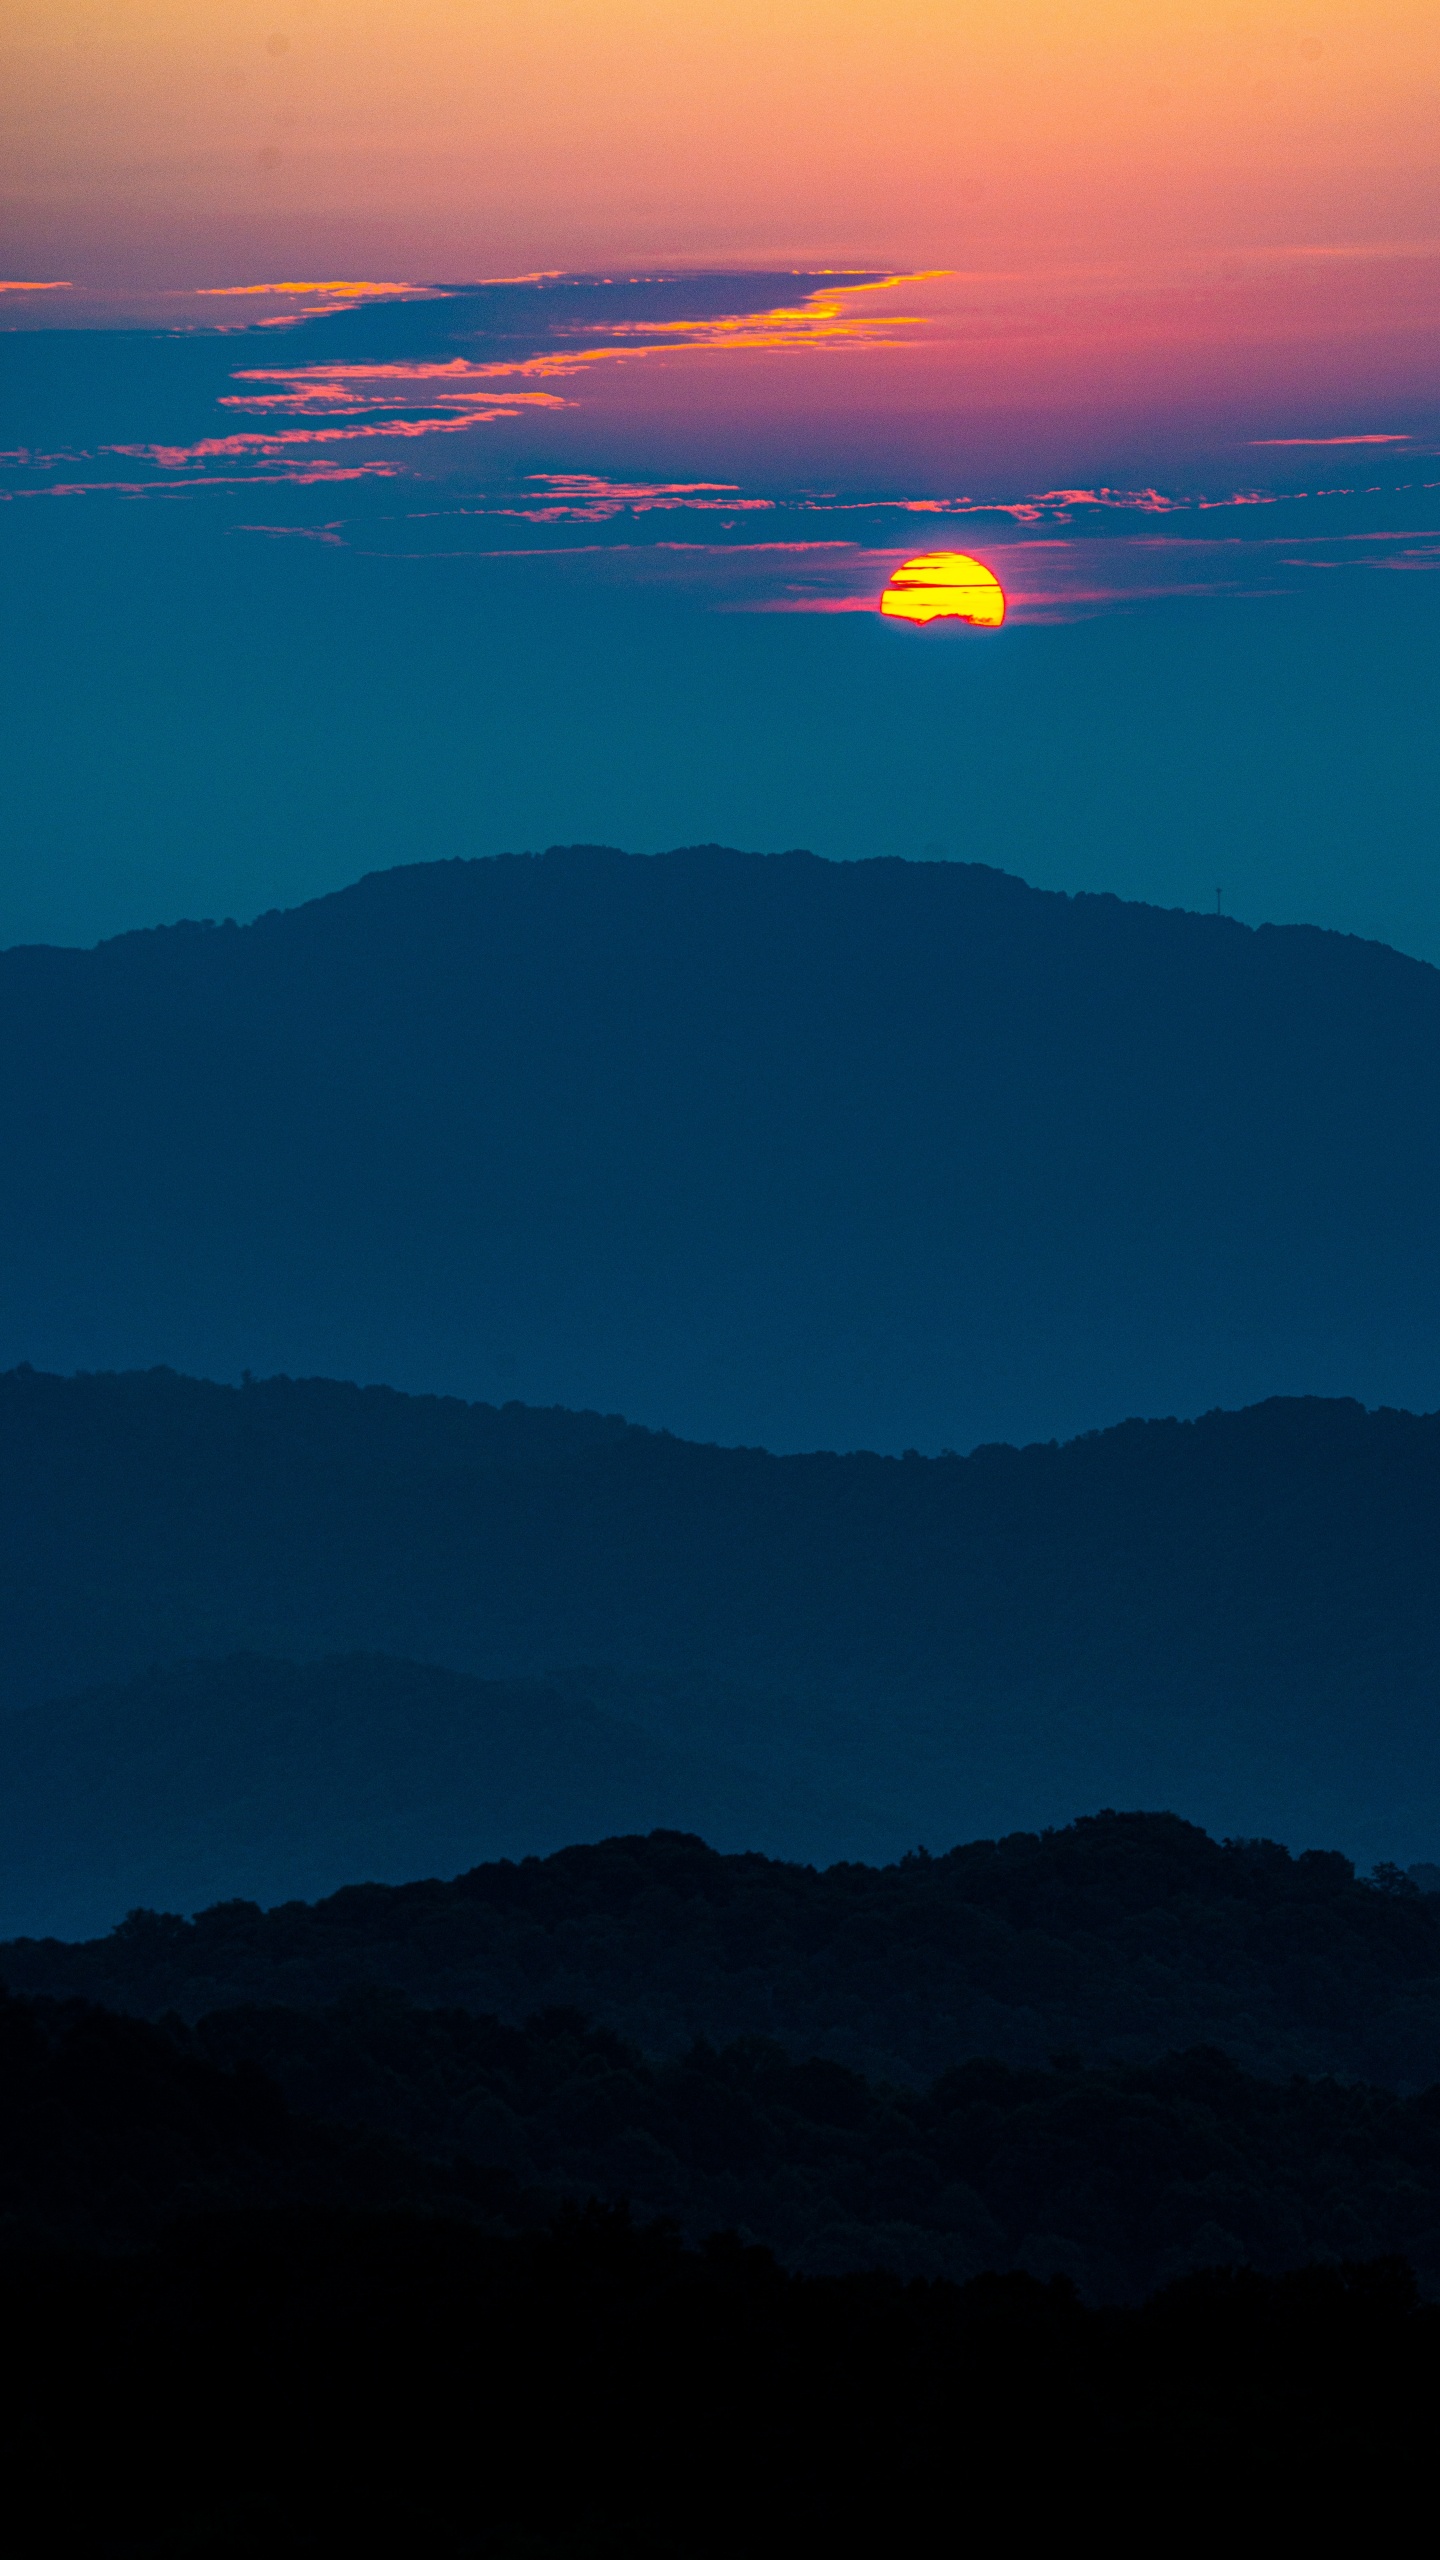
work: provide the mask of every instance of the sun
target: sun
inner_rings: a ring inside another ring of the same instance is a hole
[[[1006,600],[999,582],[988,568],[968,555],[940,551],[915,557],[897,567],[879,605],[883,615],[923,624],[944,618],[961,620],[982,628],[998,628],[1005,619]]]

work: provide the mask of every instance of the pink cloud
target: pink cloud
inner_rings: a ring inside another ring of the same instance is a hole
[[[368,298],[392,299],[409,296],[432,296],[438,289],[406,282],[325,280],[319,281],[290,281],[194,289],[199,298],[235,298],[265,296],[319,296],[357,301]]]
[[[557,396],[530,390],[497,390],[497,384],[525,376],[572,371],[578,359],[540,357],[512,363],[477,364],[461,357],[427,363],[343,363],[287,368],[241,368],[232,379],[262,388],[223,395],[219,405],[252,413],[355,416],[378,408],[419,403],[457,413],[461,421],[499,398],[511,403],[562,405]],[[359,431],[378,432],[378,426]]]
[[[749,315],[710,315],[666,321],[618,321],[586,332],[601,343],[567,345],[525,358],[478,363],[461,357],[431,362],[336,363],[298,367],[243,368],[234,380],[257,388],[227,395],[221,405],[273,414],[348,414],[409,398],[466,412],[494,397],[496,383],[573,376],[586,366],[632,360],[667,351],[785,352],[832,347],[889,347],[897,343],[897,333],[926,327],[924,316],[848,306],[858,294],[890,290],[900,283],[926,280],[898,275],[875,279],[863,286],[819,290],[800,304]],[[251,287],[210,290],[254,293],[266,289]],[[533,398],[541,395],[509,392],[506,398]]]
[[[1287,437],[1251,439],[1252,449],[1264,449],[1386,446],[1411,442],[1408,434],[1367,432],[1341,436]]]
[[[150,460],[168,468],[251,455],[269,458],[296,446],[382,438],[411,439],[458,431],[473,425],[502,420],[515,414],[522,399],[550,409],[566,405],[552,394],[513,395],[509,401],[461,417],[430,420],[395,420],[346,426],[338,425],[242,432],[228,436],[203,439],[191,445],[116,445],[104,449],[127,458]]]
[[[86,481],[57,482],[17,489],[0,489],[0,504],[32,498],[110,496],[130,498],[164,498],[185,496],[217,488],[253,488],[283,485],[307,486],[396,477],[396,466],[381,462],[344,465],[319,459],[308,464],[248,473],[190,475],[177,479],[154,479],[138,482],[99,478]]]
[[[624,512],[641,513],[681,509],[726,515],[771,510],[775,502],[767,497],[743,497],[733,483],[613,483],[590,474],[531,474],[532,481],[552,493],[547,500],[532,508],[496,508],[496,514],[534,523],[595,523],[608,521]]]

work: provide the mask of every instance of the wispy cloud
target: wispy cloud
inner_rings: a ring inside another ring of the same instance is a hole
[[[794,306],[783,305],[755,314],[689,316],[666,320],[620,319],[586,333],[605,335],[639,353],[677,346],[704,351],[763,352],[811,351],[828,347],[893,347],[899,332],[925,329],[931,324],[924,314],[877,309],[867,303],[852,307],[860,295],[893,291],[901,285],[942,281],[950,271],[934,269],[879,276],[829,292],[821,289]],[[602,347],[584,351],[589,361],[611,351]]]
[[[287,328],[324,313],[338,314],[357,309],[368,303],[396,303],[449,298],[449,288],[405,281],[333,280],[299,280],[194,288],[193,299],[198,302],[229,301],[282,303],[293,306],[273,315],[247,314],[247,324],[273,328]]]
[[[233,533],[253,534],[272,539],[295,539],[313,542],[330,547],[343,547],[344,526],[342,519],[320,524],[297,524],[237,523],[228,529]]]
[[[477,414],[496,398],[496,387],[577,376],[592,365],[636,361],[668,351],[779,352],[839,346],[892,346],[898,332],[926,327],[924,316],[849,306],[853,297],[920,279],[896,275],[809,296],[804,302],[751,314],[714,314],[562,324],[551,347],[526,356],[481,361],[460,356],[426,361],[345,362],[238,368],[233,378],[241,388],[224,395],[220,405],[254,414],[367,417],[379,420],[397,410],[420,407],[481,421]],[[506,388],[506,399],[535,399],[536,393]]]
[[[512,394],[508,399],[454,418],[391,418],[352,425],[330,425],[243,432],[200,440],[188,445],[114,445],[103,449],[125,458],[150,461],[168,469],[205,465],[213,461],[250,457],[271,459],[298,446],[390,438],[408,439],[449,432],[515,415],[523,402],[551,409],[565,405],[557,396],[540,393]]]
[[[1016,501],[976,500],[969,498],[914,500],[905,501],[907,511],[949,514],[958,516],[999,515],[1023,524],[1069,521],[1077,507],[1160,515],[1180,512],[1198,502],[1169,496],[1153,488],[1133,490],[1103,488],[1054,488]]]
[[[742,513],[772,510],[777,502],[771,497],[741,495],[737,484],[705,482],[680,483],[621,483],[579,473],[530,475],[538,490],[550,492],[533,506],[496,508],[492,512],[523,521],[539,523],[601,523],[626,513],[667,512],[682,509],[732,517]]]
[[[1250,440],[1253,449],[1306,449],[1334,447],[1390,446],[1409,443],[1412,439],[1406,434],[1387,432],[1366,432],[1345,435],[1259,438]]]
[[[1073,521],[1077,510],[1161,517],[1240,507],[1270,506],[1280,502],[1278,493],[1253,489],[1174,495],[1149,487],[1137,490],[1104,487],[1052,489],[1014,500],[976,499],[969,497],[909,499],[894,502],[907,512],[956,517],[1003,517],[1022,525],[1064,524]]]
[[[240,298],[266,296],[319,296],[357,301],[364,299],[394,299],[406,296],[440,294],[446,289],[397,281],[309,280],[194,288],[199,298]]]
[[[490,410],[495,402],[561,405],[559,398],[527,389],[499,388],[533,376],[572,371],[579,359],[541,357],[509,362],[478,363],[461,357],[425,362],[365,362],[236,369],[233,379],[247,389],[222,395],[219,406],[252,414],[350,417],[374,422],[353,432],[375,432],[387,419],[419,410],[437,413],[434,422],[483,423],[475,413]]]
[[[96,476],[82,480],[49,482],[0,489],[0,503],[7,504],[32,499],[108,496],[129,499],[164,498],[191,495],[202,490],[229,488],[255,488],[283,485],[303,487],[396,477],[396,465],[375,461],[344,465],[327,460],[318,460],[254,472],[163,477],[132,481]]]

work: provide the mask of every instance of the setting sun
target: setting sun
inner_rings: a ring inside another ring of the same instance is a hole
[[[1004,592],[991,571],[967,555],[943,552],[917,556],[897,567],[881,600],[881,613],[921,624],[944,618],[960,619],[980,627],[997,628],[1004,622],[1006,607]]]

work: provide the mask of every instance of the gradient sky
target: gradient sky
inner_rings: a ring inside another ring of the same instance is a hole
[[[0,37],[6,290],[0,297],[5,682],[14,717],[0,877],[0,939],[80,939],[185,913],[249,915],[397,860],[574,839],[978,855],[1046,884],[1340,925],[1440,960],[1435,693],[1440,516],[1440,225],[1434,221],[1440,18],[1431,6],[1016,1],[990,6],[525,4],[20,0]],[[941,547],[982,556],[1011,599],[1003,633],[884,629],[874,607],[896,562]]]
[[[1126,255],[1288,242],[1393,244],[1432,230],[1440,22],[1427,0],[1007,0],[690,0],[272,0],[10,0],[1,80],[10,236],[26,269],[168,284],[297,272],[380,274],[478,274],[619,260],[903,264]]]

